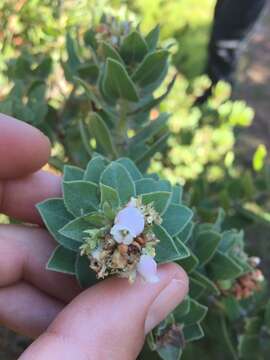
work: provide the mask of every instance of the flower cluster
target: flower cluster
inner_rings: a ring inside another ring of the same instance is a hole
[[[128,277],[131,282],[135,280],[137,272],[148,282],[154,283],[158,281],[157,272],[157,265],[154,259],[155,255],[155,248],[158,241],[152,229],[152,225],[161,223],[161,218],[151,204],[143,205],[140,197],[136,198],[132,198],[128,204],[117,212],[113,224],[102,229],[86,230],[85,242],[81,247],[81,255],[87,255],[90,262],[90,268],[96,272],[98,278],[103,278],[112,274],[116,274],[122,277]]]

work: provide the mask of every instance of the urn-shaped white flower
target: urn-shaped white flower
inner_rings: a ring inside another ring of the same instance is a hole
[[[153,258],[149,255],[143,255],[140,257],[140,261],[137,267],[137,272],[143,277],[145,281],[151,283],[155,283],[159,281],[159,279],[157,275],[157,264]]]
[[[119,211],[115,219],[115,224],[112,228],[110,232],[116,242],[121,243],[128,245],[132,243],[133,239],[139,235],[143,232],[145,223],[144,222],[144,217],[140,210],[132,204]]]

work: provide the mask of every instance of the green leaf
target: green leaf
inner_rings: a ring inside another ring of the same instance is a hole
[[[135,181],[136,191],[136,195],[138,195],[150,193],[157,190],[157,183],[155,180],[148,178],[145,178]]]
[[[167,61],[169,53],[167,50],[159,50],[146,55],[146,56],[141,64],[137,68],[132,76],[132,80],[140,85],[138,86],[144,87],[149,85],[157,81],[160,77],[163,71],[167,65]]]
[[[150,146],[148,148],[144,153],[135,159],[135,163],[139,166],[143,166],[143,163],[150,160],[153,155],[157,152],[162,150],[166,144],[170,134],[168,133],[170,132],[167,132],[161,136],[160,137],[159,139]]]
[[[91,86],[85,81],[81,79],[80,78],[75,76],[74,78],[75,82],[82,86],[85,92],[86,97],[92,102],[96,105],[95,106],[101,109],[101,105],[100,101],[96,95],[94,93]]]
[[[99,184],[101,174],[105,169],[109,162],[108,160],[101,156],[96,156],[89,162],[85,171],[84,178],[85,181],[93,182],[94,183]]]
[[[105,71],[103,81],[103,89],[106,95],[110,98],[117,100],[120,98],[133,102],[137,102],[139,99],[136,88],[133,82],[126,71],[124,67],[118,62],[112,59],[107,59],[105,67]]]
[[[64,175],[63,180],[65,181],[82,180],[84,175],[84,171],[80,168],[75,166],[65,165],[64,168]]]
[[[226,296],[228,297],[224,297],[222,301],[226,315],[227,315],[230,321],[235,321],[241,317],[242,314],[243,316],[243,310],[241,307],[239,302],[235,297],[231,296]]]
[[[145,205],[152,203],[152,204],[154,208],[159,214],[163,214],[163,213],[166,209],[169,202],[170,197],[170,193],[169,192],[161,191],[157,191],[159,192],[155,192],[143,194],[141,195],[142,199],[142,203]]]
[[[97,144],[101,147],[105,154],[110,157],[117,157],[117,151],[112,137],[110,131],[107,126],[103,119],[97,113],[93,112],[91,113],[90,113],[87,119],[87,123],[91,134],[96,140]]]
[[[158,118],[153,121],[150,122],[144,127],[139,131],[137,133],[131,140],[131,145],[133,144],[137,144],[141,142],[145,142],[157,135],[162,129],[165,129],[170,115],[166,113],[161,113]]]
[[[160,31],[160,27],[161,26],[157,25],[146,35],[145,39],[149,49],[151,51],[155,50],[156,47],[158,42]]]
[[[80,245],[78,243],[64,236],[59,233],[59,229],[63,227],[67,223],[73,219],[73,217],[67,210],[65,206],[62,198],[52,198],[38,204],[37,207],[38,210],[46,227],[57,242],[61,245],[68,249],[76,251]]]
[[[176,204],[180,204],[182,201],[183,187],[177,184],[175,186],[174,184],[172,191],[172,195],[171,202]]]
[[[65,236],[81,243],[82,243],[87,236],[88,235],[84,232],[92,228],[100,228],[107,224],[107,219],[105,218],[103,214],[96,212],[97,213],[92,213],[75,219],[66,224],[64,227],[59,230],[60,233]]]
[[[158,97],[155,98],[153,97],[148,101],[139,106],[130,113],[133,115],[134,115],[141,112],[142,113],[144,113],[151,110],[152,108],[156,108],[169,94],[173,88],[175,82],[177,77],[177,75],[175,75],[170,82],[167,87],[166,91]]]
[[[183,330],[184,336],[186,342],[189,342],[201,339],[203,336],[204,338],[204,333],[202,328],[200,324],[191,324],[193,325],[185,326]]]
[[[196,239],[196,244],[194,248],[194,251],[200,262],[200,265],[203,265],[210,261],[211,259],[214,255],[216,251],[221,240],[221,235],[216,232],[212,231],[203,231],[205,232],[200,232],[197,238]]]
[[[189,222],[190,222],[193,215],[192,211],[188,208],[182,205],[175,204],[171,204],[163,215],[162,218],[163,218],[162,225],[167,231],[171,236],[175,236],[180,233]]]
[[[239,344],[239,353],[241,357],[241,358],[246,359],[254,360],[258,360],[262,359],[258,356],[260,353],[260,339],[259,335],[248,335],[244,334],[246,335],[240,335]]]
[[[105,185],[101,183],[100,185],[101,197],[101,202],[102,206],[106,201],[113,209],[118,209],[120,206],[120,200],[118,192],[113,188],[109,186]]]
[[[190,309],[188,313],[178,320],[181,323],[187,325],[191,325],[195,323],[200,323],[205,317],[207,313],[208,308],[205,306],[199,303],[195,300],[190,298]]]
[[[140,62],[148,52],[148,48],[147,44],[139,32],[135,31],[134,31],[130,33],[123,39],[123,42],[120,48],[120,52],[122,57],[125,61],[128,64],[138,62]]]
[[[177,261],[177,262],[180,266],[184,268],[184,270],[188,273],[192,273],[197,266],[198,266],[199,262],[198,258],[189,250],[190,252],[190,256],[186,258]]]
[[[218,295],[220,294],[220,290],[219,289],[214,282],[213,282],[207,277],[198,271],[193,271],[192,273],[192,277],[203,285],[209,293],[214,295]]]
[[[121,203],[125,205],[130,201],[131,197],[135,197],[135,186],[133,181],[127,170],[118,162],[111,162],[109,166],[105,169],[101,176],[100,182],[103,184],[116,189],[119,195]]]
[[[266,306],[265,315],[265,323],[269,330],[270,330],[270,302],[269,300]]]
[[[131,177],[134,181],[138,180],[142,178],[142,174],[141,173],[133,161],[128,158],[122,157],[124,158],[120,158],[116,161],[118,162],[123,166],[124,166],[129,173]]]
[[[71,35],[68,33],[66,37],[66,47],[68,55],[68,63],[69,67],[73,70],[76,70],[79,64],[80,64],[80,60],[78,56],[76,47],[74,39],[72,39]]]
[[[160,240],[157,245],[156,250],[156,255],[155,260],[159,263],[167,263],[176,260],[178,260],[180,256],[179,255],[177,248],[172,238],[171,237],[163,227],[158,225],[154,225],[153,230],[158,240],[159,239]]]
[[[67,208],[75,217],[82,216],[89,213],[97,210],[99,202],[98,193],[98,186],[94,183],[86,181],[71,181],[67,182],[63,182],[63,189],[64,201]]]
[[[197,299],[200,298],[205,291],[206,290],[205,286],[201,282],[196,279],[192,277],[192,275],[190,276],[189,287],[189,295],[193,298]]]
[[[181,231],[177,236],[178,238],[179,239],[186,244],[189,240],[190,239],[193,232],[194,227],[194,223],[193,222],[189,222]]]
[[[80,64],[80,65],[77,70],[80,78],[87,80],[89,83],[94,85],[97,82],[99,74],[99,69],[97,65],[93,63],[83,63],[85,64]],[[90,88],[88,85],[88,89]],[[83,87],[85,87],[84,85]],[[87,85],[87,82],[86,83]]]
[[[55,271],[67,274],[75,274],[75,267],[76,253],[73,251],[65,248],[60,245],[58,245],[53,252],[48,261],[46,267],[49,270]]]
[[[82,289],[85,289],[98,283],[98,281],[96,277],[96,273],[89,267],[89,261],[87,257],[85,256],[80,256],[80,254],[77,254],[77,256],[75,264],[75,274],[78,282]]]
[[[179,259],[181,259],[188,258],[190,256],[190,252],[186,245],[179,239],[177,238],[179,237],[175,237],[174,239],[176,247],[177,247],[179,255]]]
[[[190,298],[187,296],[176,308],[173,312],[174,317],[176,322],[179,323],[183,322],[182,321],[182,318],[189,313],[190,309]]]
[[[221,280],[234,279],[241,275],[242,271],[242,269],[227,255],[223,254],[219,251],[217,251],[211,261],[208,265],[210,271],[213,279],[216,280]]]
[[[118,62],[123,64],[123,60],[117,50],[107,42],[103,41],[101,41],[101,49],[103,54],[105,58],[110,58],[116,60]]]

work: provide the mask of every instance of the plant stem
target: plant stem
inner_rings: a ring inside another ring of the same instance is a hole
[[[230,336],[228,333],[227,329],[225,316],[221,315],[220,318],[221,322],[221,326],[225,342],[226,342],[229,351],[230,351],[233,360],[237,360],[239,359],[237,354],[235,350],[231,341]]]

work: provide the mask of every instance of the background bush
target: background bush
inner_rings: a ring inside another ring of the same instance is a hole
[[[89,158],[89,151],[100,150],[95,137],[88,130],[84,117],[88,110],[85,106],[88,97],[83,83],[78,83],[75,77],[85,78],[89,71],[89,53],[85,45],[91,43],[91,28],[97,25],[104,8],[121,19],[128,19],[140,23],[145,34],[157,24],[161,23],[161,36],[163,47],[172,44],[172,61],[165,84],[153,93],[157,97],[166,92],[176,72],[178,73],[174,86],[167,98],[152,109],[150,116],[155,119],[163,112],[172,113],[168,126],[171,134],[166,146],[151,161],[150,170],[171,181],[185,184],[188,191],[185,201],[196,210],[196,216],[201,221],[219,224],[219,231],[225,231],[233,226],[238,230],[244,228],[251,238],[250,244],[251,254],[262,255],[267,247],[266,241],[254,246],[253,233],[259,231],[266,240],[269,223],[269,171],[265,161],[265,148],[261,145],[254,155],[253,165],[248,168],[242,162],[234,148],[237,135],[241,128],[249,126],[254,116],[252,109],[244,102],[230,100],[230,88],[225,83],[219,83],[209,101],[201,107],[194,106],[194,100],[210,83],[205,76],[198,76],[204,69],[207,42],[210,31],[214,0],[195,1],[191,0],[173,1],[105,1],[93,3],[93,1],[22,1],[2,1],[0,8],[0,37],[1,41],[0,78],[0,111],[28,122],[44,131],[52,139],[53,149],[50,165],[53,171],[61,171],[63,164],[68,163],[84,166]],[[207,338],[187,347],[184,358],[193,359],[197,356],[207,359],[210,354],[217,359],[239,358],[264,358],[269,352],[269,310],[265,310],[267,292],[262,292],[250,302],[237,302],[231,297],[224,296],[217,305],[210,302],[211,310],[207,316],[204,328]],[[147,145],[151,147],[167,131],[162,127],[162,132]],[[222,316],[216,311],[219,307],[223,308]],[[2,221],[11,221],[2,215]],[[220,208],[227,212],[226,218]],[[77,60],[82,59],[83,67]],[[91,76],[86,82],[91,84]],[[139,129],[134,128],[132,135]]]

